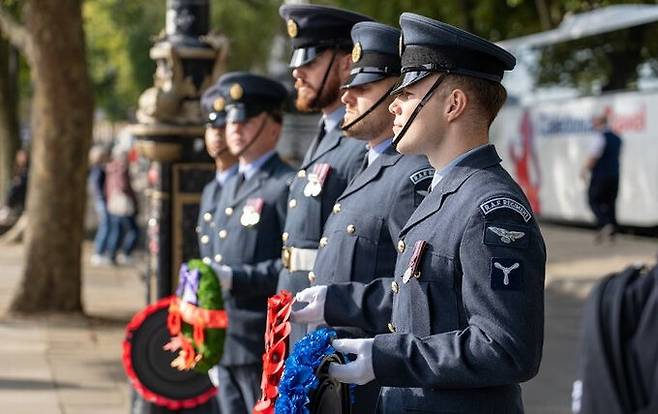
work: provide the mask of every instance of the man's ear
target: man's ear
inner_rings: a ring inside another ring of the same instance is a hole
[[[456,88],[446,97],[444,110],[444,114],[448,122],[452,122],[460,117],[465,111],[469,103],[468,97],[462,89]]]
[[[269,119],[272,137],[272,139],[276,142],[278,141],[282,128],[282,124],[278,122],[277,122],[273,119]]]
[[[336,57],[336,63],[339,69],[339,73],[341,84],[343,84],[349,77],[352,63],[351,54],[347,53],[338,53]]]

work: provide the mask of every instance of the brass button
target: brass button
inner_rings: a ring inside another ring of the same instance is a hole
[[[282,240],[283,242],[287,242],[289,238],[289,233],[285,232],[282,235]]]
[[[225,209],[225,213],[227,216],[231,216],[232,215],[234,210],[232,209],[234,208],[228,207]]]
[[[299,170],[297,174],[297,177],[301,178],[305,178],[306,176],[306,171],[304,170]]]
[[[297,205],[297,200],[295,199],[291,199],[288,204],[289,208],[295,208]]]
[[[221,230],[220,230],[218,234],[221,240],[226,238],[228,234],[227,230],[223,229]]]
[[[397,282],[395,281],[394,280],[391,284],[391,289],[396,295],[399,291],[399,286]]]
[[[208,244],[210,240],[208,235],[203,235],[201,238],[201,243],[204,244]]]
[[[215,262],[220,263],[221,263],[222,259],[223,259],[222,255],[218,254],[214,256],[214,258]]]
[[[196,226],[195,231],[197,232],[195,233],[199,233],[201,232],[201,228],[200,226]]]
[[[206,222],[210,222],[212,219],[212,214],[208,212],[206,212],[203,216],[204,221]]]
[[[211,260],[210,257],[204,257],[202,260],[204,264],[209,265],[211,264]]]
[[[320,247],[326,247],[328,243],[328,238],[326,237],[322,237],[319,242]]]
[[[395,333],[397,329],[395,325],[394,324],[389,322],[388,324],[388,328],[391,333]]]
[[[401,253],[403,253],[405,249],[405,244],[404,240],[399,240],[397,246],[398,251]]]
[[[348,234],[354,234],[356,231],[356,227],[352,224],[351,224],[347,226],[346,230]]]
[[[316,275],[312,271],[308,273],[308,279],[310,283],[314,283],[316,279]]]
[[[338,214],[341,210],[341,205],[340,203],[336,203],[333,207],[333,213]]]

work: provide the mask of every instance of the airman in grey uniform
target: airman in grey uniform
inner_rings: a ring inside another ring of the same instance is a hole
[[[356,354],[355,360],[345,365],[332,365],[328,372],[341,382],[360,384],[375,380],[382,388],[376,412],[387,413],[416,412],[439,413],[523,413],[520,384],[538,373],[543,343],[543,295],[546,255],[544,241],[525,195],[501,165],[495,148],[488,143],[488,128],[507,96],[500,82],[505,71],[514,68],[515,57],[490,42],[447,24],[406,12],[399,18],[402,31],[402,75],[391,110],[395,115],[395,144],[401,153],[424,153],[436,169],[431,191],[399,233],[399,252],[392,282],[379,279],[367,285],[354,283],[308,288],[296,297],[310,302],[302,320],[309,322],[325,321],[331,325],[354,325],[368,332],[381,332],[373,338],[334,340],[333,345],[340,352]]]
[[[287,218],[282,236],[283,248],[280,262],[283,266],[279,276],[278,291],[287,290],[293,294],[311,285],[309,280],[323,233],[325,221],[331,213],[337,199],[358,171],[362,163],[365,147],[361,142],[345,137],[340,127],[345,111],[340,101],[340,85],[349,78],[352,44],[350,33],[352,27],[356,22],[372,20],[366,16],[340,9],[316,5],[288,4],[280,7],[280,14],[286,24],[293,48],[293,52],[290,64],[297,91],[296,108],[301,111],[322,111],[322,119],[319,133],[312,142],[290,188]],[[293,324],[290,339],[291,345],[306,333],[305,325]]]
[[[205,137],[206,150],[215,163],[216,169],[216,178],[204,186],[199,207],[198,223],[196,228],[199,241],[199,251],[201,259],[207,264],[211,264],[214,254],[213,250],[214,222],[215,211],[224,186],[227,180],[238,171],[238,160],[228,149],[225,139],[226,116],[224,90],[226,86],[218,82],[203,93],[201,100],[202,108],[208,115]]]
[[[367,283],[379,277],[390,277],[394,272],[398,235],[409,217],[427,193],[434,171],[425,156],[411,155],[404,156],[391,147],[393,135],[393,117],[387,109],[393,99],[390,94],[399,76],[400,64],[398,49],[399,30],[379,23],[371,22],[359,22],[352,29],[353,48],[351,76],[344,86],[342,100],[347,107],[343,127],[347,135],[367,142],[368,150],[362,163],[363,169],[347,187],[344,193],[338,198],[328,219],[312,275],[313,283],[320,285],[352,281]],[[352,408],[355,413],[368,412],[376,404],[379,388],[372,382],[355,389]],[[335,327],[339,337],[361,337],[368,335],[360,329]]]
[[[249,414],[259,396],[267,306],[267,298],[275,293],[278,273],[268,270],[268,265],[279,256],[281,249],[281,235],[286,214],[289,183],[294,171],[280,159],[275,149],[280,134],[282,118],[282,104],[287,96],[285,88],[279,83],[265,77],[245,72],[232,72],[221,76],[220,81],[228,84],[226,140],[231,152],[239,157],[239,172],[228,180],[220,198],[214,220],[214,238],[215,254],[211,262],[221,283],[225,309],[229,320],[222,358],[218,366],[219,388],[218,398],[223,413]]]

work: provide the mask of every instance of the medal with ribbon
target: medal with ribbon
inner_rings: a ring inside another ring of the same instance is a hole
[[[423,256],[427,246],[427,242],[423,240],[418,240],[414,245],[414,249],[407,268],[403,275],[402,280],[404,284],[408,283],[412,276],[416,278],[420,278],[420,262]]]
[[[247,200],[246,205],[244,206],[242,215],[240,221],[241,224],[246,227],[250,227],[255,225],[259,223],[264,202],[262,198],[253,198]]]
[[[315,164],[312,172],[308,174],[308,182],[304,189],[304,195],[307,197],[317,197],[321,192],[325,181],[329,174],[331,167],[328,163],[318,163],[320,164]]]

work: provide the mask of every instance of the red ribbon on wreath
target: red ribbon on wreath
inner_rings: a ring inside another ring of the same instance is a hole
[[[214,329],[221,328],[225,329],[228,325],[228,318],[225,310],[213,310],[201,308],[182,300],[176,296],[172,296],[169,305],[169,312],[167,322],[168,330],[172,337],[172,341],[165,345],[165,349],[173,352],[180,350],[179,357],[172,362],[172,365],[181,370],[185,370],[192,369],[200,359],[202,355],[197,355],[191,342],[181,333],[181,321],[185,322],[193,326],[193,338],[197,346],[201,347],[204,343],[205,338],[204,329],[209,328]]]
[[[276,397],[278,396],[278,385],[283,373],[284,363],[289,351],[289,338],[291,327],[289,320],[294,299],[290,292],[284,290],[268,299],[268,304],[265,337],[265,352],[263,356],[263,371],[261,383],[262,395],[253,409],[253,414],[273,414]]]

